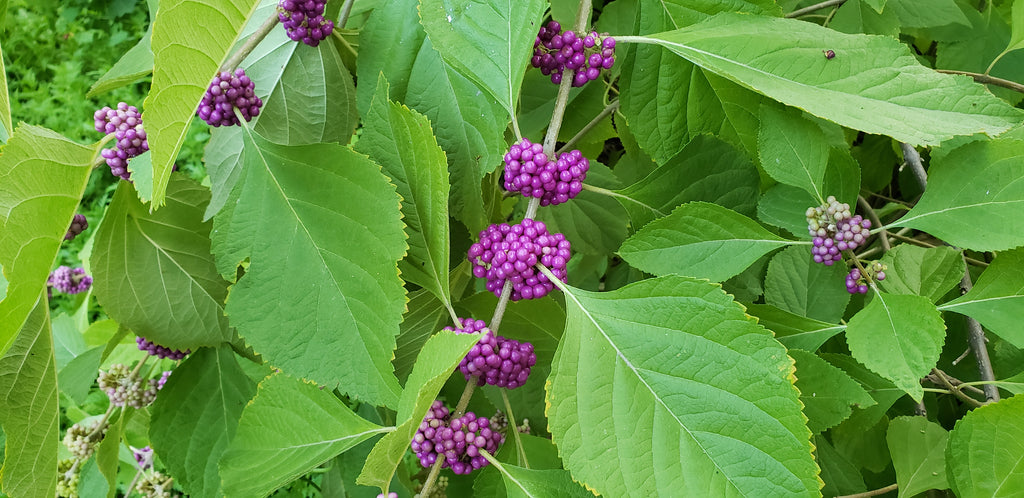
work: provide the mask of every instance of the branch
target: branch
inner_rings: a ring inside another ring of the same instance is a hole
[[[600,113],[586,125],[574,136],[561,147],[556,153],[557,154],[567,151],[579,140],[595,127],[599,122],[619,108],[620,104],[620,100],[616,100],[606,106],[604,110]]]
[[[1009,89],[1018,92],[1024,93],[1024,85],[1016,82],[984,74],[964,71],[935,69],[936,72],[947,74],[965,75],[972,77],[977,83],[989,84]]]
[[[973,353],[977,361],[977,366],[980,376],[983,381],[990,382],[995,380],[994,374],[990,358],[988,354],[986,344],[987,340],[979,322],[971,317],[965,317],[967,321],[968,333],[968,342]],[[999,401],[1000,397],[997,386],[990,384],[986,384],[982,386],[987,400],[991,402]],[[968,268],[965,272],[960,284],[961,292],[965,295],[973,286]]]
[[[909,165],[922,190],[926,189],[927,183],[927,175],[924,169],[920,155],[913,146],[904,142],[899,142],[904,155],[904,159],[907,165]]]
[[[275,9],[270,16],[246,41],[242,46],[223,63],[220,69],[222,71],[233,71],[254,49],[270,32],[276,25],[279,21],[277,10]]]
[[[555,145],[557,141],[558,133],[561,127],[567,102],[573,79],[572,75],[567,72],[563,75],[552,116],[543,144],[543,152],[550,158],[554,159]],[[582,30],[592,6],[591,0],[584,0],[580,2],[575,25],[577,32]]]
[[[874,490],[868,491],[866,492],[847,495],[835,497],[837,498],[868,498],[884,494],[898,489],[898,484],[895,483],[888,486]]]
[[[342,7],[342,11],[338,23],[336,27],[340,29],[344,28],[350,15],[352,8],[354,4],[354,0],[346,0]]]
[[[936,368],[933,368],[929,377],[929,381],[933,377],[938,380],[941,385],[942,385],[958,398],[974,407],[979,407],[983,405],[981,402],[967,395],[955,386],[952,383],[948,377],[940,370]]]
[[[795,18],[815,12],[815,11],[830,7],[839,6],[843,4],[847,0],[827,0],[825,1],[805,8],[799,9],[790,13],[785,16],[787,18]]]

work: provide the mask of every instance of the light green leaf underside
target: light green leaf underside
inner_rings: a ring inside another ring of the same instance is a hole
[[[535,470],[501,463],[492,457],[488,459],[498,470],[504,479],[506,496],[510,498],[540,498],[553,497],[578,498],[589,498],[595,496],[575,482],[569,472],[561,469],[553,470]]]
[[[853,357],[875,372],[890,380],[898,387],[920,402],[924,394],[919,380],[933,368],[938,360],[945,338],[945,325],[934,305],[925,297],[913,295],[900,295],[872,292],[873,300],[849,321],[846,333],[847,342]]]
[[[449,177],[445,153],[438,147],[430,122],[423,115],[400,104],[389,101],[387,82],[381,74],[377,84],[377,92],[372,101],[368,114],[364,116],[362,133],[355,147],[356,151],[367,155],[382,167],[384,172],[397,187],[397,191],[402,200],[402,212],[409,244],[409,252],[399,265],[404,280],[430,290],[449,307],[451,301],[448,277],[449,253],[449,230],[448,209]]]
[[[1011,251],[1001,252],[981,275],[968,293],[939,307],[942,311],[952,311],[969,316],[977,320],[991,331],[1019,348],[1024,348],[1024,332],[1021,328],[1020,318],[1024,315],[1024,248]]]
[[[952,490],[960,498],[989,498],[1018,496],[1024,487],[1024,397],[1016,396],[974,410],[958,421],[950,433],[946,453],[947,471]]]
[[[736,212],[714,204],[703,202],[691,202],[680,206],[667,216],[651,222],[624,242],[619,251],[620,255],[634,267],[656,275],[677,274],[719,281],[725,280],[741,272],[763,255],[779,248],[796,243],[781,238],[769,232],[756,222]]]
[[[783,103],[803,109],[816,116],[868,133],[888,135],[898,140],[917,145],[935,145],[954,136],[981,133],[996,135],[1021,120],[1022,113],[991,94],[968,78],[939,74],[919,64],[904,45],[888,37],[844,34],[803,21],[738,14],[723,13],[695,26],[649,36],[649,42],[659,44],[698,65]],[[821,54],[824,49],[834,49],[836,57],[828,60]]]
[[[11,345],[31,310],[35,306],[85,188],[95,149],[74,143],[53,131],[29,125],[20,125],[3,149],[0,158],[0,263],[7,285],[6,297],[0,303],[0,356]]]
[[[775,333],[775,338],[789,349],[800,349],[808,351],[815,351],[830,338],[846,329],[846,326],[826,323],[786,311],[767,304],[746,304],[747,313],[758,318],[761,324]]]
[[[1024,142],[1006,139],[970,143],[933,162],[929,169],[928,188],[913,209],[893,225],[911,227],[926,231],[953,245],[981,251],[1000,251],[1024,245],[1024,220],[1018,215],[1024,207]]]
[[[396,429],[379,440],[367,458],[364,467],[357,480],[358,484],[381,487],[382,491],[391,481],[398,466],[406,452],[418,427],[446,381],[472,346],[480,339],[479,334],[459,334],[442,330],[430,338],[422,348],[398,403],[397,420],[401,422]]]
[[[230,347],[223,345],[217,348],[202,348],[192,354],[176,368],[153,405],[149,434],[152,445],[177,483],[193,497],[220,497],[221,481],[218,471],[218,463],[236,431],[243,409],[256,392],[256,384],[245,375]]]
[[[145,102],[144,120],[153,159],[153,190],[151,198],[156,207],[165,203],[165,191],[173,164],[204,92],[231,48],[233,42],[256,4],[257,0],[162,0],[153,22],[152,47],[154,58],[154,70],[151,90]]]
[[[405,292],[396,266],[406,249],[395,188],[371,160],[335,143],[288,146],[273,144],[246,128],[245,137],[245,167],[224,209],[214,218],[213,247],[220,273],[232,279],[240,262],[250,261],[245,274],[234,286],[225,309],[233,324],[252,347],[276,367],[378,405],[394,406],[400,389],[390,361],[405,301]]]
[[[888,292],[896,294],[915,294],[924,296],[933,302],[937,301],[958,283],[964,275],[966,265],[959,250],[949,247],[922,248],[908,244],[902,244],[889,251],[881,258],[881,262],[887,265],[886,278],[880,285]]]
[[[166,202],[169,209],[152,212],[137,199],[131,183],[121,181],[97,233],[91,261],[94,273],[94,293],[109,316],[139,335],[173,349],[193,349],[200,346],[213,346],[229,340],[231,335],[222,304],[227,294],[227,284],[218,273],[211,253],[209,236],[212,223],[202,221],[203,212],[209,200],[209,190],[179,174],[171,178],[167,190]]]
[[[792,363],[781,346],[717,285],[685,277],[670,276],[643,281],[612,292],[592,293],[565,286],[568,316],[566,329],[554,359],[547,387],[549,427],[566,467],[576,479],[605,496],[818,496],[819,480],[811,454],[810,437],[793,384]]]
[[[359,417],[328,390],[283,374],[275,374],[260,383],[256,397],[245,407],[235,435],[219,463],[225,496],[245,498],[264,496],[364,440],[392,429],[378,426]]]
[[[780,108],[776,105],[762,104],[760,108],[760,130],[758,136],[758,149],[761,165],[768,174],[778,182],[803,189],[819,202],[824,201],[823,184],[828,161],[829,149],[823,131],[814,123],[804,118],[801,112],[796,109]]]
[[[886,437],[897,478],[899,498],[914,496],[930,489],[940,490],[950,488],[947,480],[945,450],[948,438],[948,432],[937,424],[922,417],[903,416],[890,421]]]
[[[512,115],[517,105],[524,72],[532,53],[532,47],[547,3],[542,0],[492,0],[488,2],[476,2],[468,0],[421,0],[419,10],[423,27],[432,43],[445,61],[461,74],[489,93]]]
[[[814,433],[819,433],[838,424],[850,416],[852,406],[866,407],[876,404],[875,400],[854,380],[839,368],[831,365],[811,352],[791,349],[787,353],[796,361],[796,385],[801,393],[800,399],[804,406],[804,412],[808,418],[808,427]]]

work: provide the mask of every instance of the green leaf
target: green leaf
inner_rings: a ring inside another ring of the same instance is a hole
[[[762,256],[776,249],[797,243],[783,239],[769,232],[756,222],[727,208],[704,202],[691,202],[680,206],[668,216],[651,222],[624,242],[618,253],[633,266],[644,271],[658,275],[673,273],[718,281],[725,280],[741,272]]]
[[[966,77],[939,74],[919,64],[905,45],[891,38],[844,34],[803,21],[724,13],[697,25],[636,40],[661,45],[696,64],[788,105],[803,109],[813,115],[865,132],[888,135],[898,140],[916,145],[935,145],[954,136],[981,133],[996,135],[1020,121],[1022,114]],[[835,47],[836,57],[828,60],[822,54],[823,47]]]
[[[905,416],[896,418],[890,421],[886,437],[897,478],[899,498],[910,497],[931,489],[948,489],[945,452],[948,436],[947,431],[937,424],[919,416]]]
[[[902,244],[887,252],[880,261],[889,267],[885,272],[886,279],[879,284],[888,292],[896,294],[917,294],[928,298],[933,302],[937,301],[961,281],[966,265],[959,250],[949,247],[924,248],[907,244]]]
[[[616,191],[623,197],[615,196],[628,212],[633,226],[638,229],[657,218],[665,216],[678,206],[690,201],[704,201],[717,204],[747,216],[753,216],[759,189],[759,175],[756,168],[747,156],[740,150],[712,135],[698,135],[677,154],[637,183]],[[708,164],[714,164],[714,168],[708,168]]]
[[[562,463],[558,456],[556,447],[550,439],[524,434],[520,434],[523,449],[531,469],[540,470],[562,469]],[[501,472],[493,466],[489,466],[481,470],[473,482],[473,488],[474,496],[480,498],[506,498],[507,494],[503,476]],[[510,444],[503,444],[498,450],[494,456],[499,462],[515,465],[525,465],[522,461],[516,444],[512,439],[506,439]]]
[[[775,105],[763,104],[760,108],[760,120],[761,126],[758,136],[758,148],[761,165],[770,176],[780,183],[800,188],[811,194],[820,204],[826,197],[823,187],[829,151],[823,131],[814,123],[804,118],[799,110],[791,108],[780,109]]]
[[[130,49],[105,73],[92,85],[85,97],[93,97],[130,84],[144,77],[152,72],[154,67],[154,57],[151,44],[152,30],[152,22],[139,41]],[[150,19],[154,18],[156,9],[151,4]]]
[[[210,248],[209,236],[212,223],[201,220],[210,196],[207,189],[179,174],[168,183],[166,201],[169,208],[152,213],[137,199],[130,182],[121,182],[98,231],[91,261],[94,272],[94,293],[108,315],[138,335],[173,349],[184,349],[216,345],[229,340],[231,335],[222,304],[227,294],[227,284],[218,274]]]
[[[14,130],[12,123],[8,87],[3,59],[3,54],[2,47],[0,47],[0,144],[4,144],[7,142]],[[6,12],[6,8],[3,9],[4,14],[0,14],[0,20],[1,22]],[[0,22],[0,30],[4,26]]]
[[[851,406],[868,406],[876,404],[875,400],[855,381],[839,368],[831,365],[813,353],[800,350],[791,349],[787,352],[796,362],[796,386],[801,392],[800,400],[804,405],[804,412],[808,418],[808,428],[816,434],[836,425],[849,417],[852,411]]]
[[[97,370],[100,366],[104,347],[95,347],[77,356],[69,361],[66,366],[58,369],[58,385],[61,391],[77,403],[84,404],[96,378]]]
[[[595,192],[583,191],[570,202],[547,207],[538,214],[537,219],[546,223],[550,233],[563,233],[572,244],[572,253],[603,256],[618,250],[627,235],[627,215],[623,207],[612,198]],[[602,188],[612,188],[622,186],[610,169],[595,160],[591,160],[585,183]]]
[[[237,266],[248,258],[249,266],[234,286],[226,310],[238,332],[270,363],[292,374],[334,387],[374,404],[394,406],[400,389],[390,361],[406,299],[396,266],[406,249],[395,188],[371,160],[335,143],[289,146],[273,144],[246,128],[245,167],[226,206],[214,219],[213,248],[221,275],[235,276]],[[336,361],[344,353],[347,361]]]
[[[1024,142],[1009,140],[992,140],[967,144],[932,162],[929,171],[928,188],[912,210],[892,225],[910,227],[923,230],[955,246],[982,251],[1000,251],[1024,245],[1024,218],[1018,215],[1024,207]]]
[[[843,455],[836,451],[824,436],[818,435],[812,439],[815,449],[816,460],[821,469],[821,478],[825,484],[821,492],[826,496],[836,496],[863,492],[867,490],[862,476],[858,467],[849,462]]]
[[[191,496],[200,497],[221,496],[221,482],[217,466],[235,433],[245,405],[256,393],[256,384],[244,374],[229,346],[223,345],[217,348],[202,348],[190,355],[182,364],[175,368],[153,406],[149,434],[153,446],[179,485]]]
[[[532,49],[546,6],[544,0],[491,0],[485,3],[462,0],[421,0],[419,11],[423,28],[444,60],[462,75],[493,96],[513,116],[517,105],[524,72],[532,53]]]
[[[413,67],[424,43],[426,35],[419,21],[418,10],[419,0],[396,0],[389,3],[388,8],[375,8],[360,31],[359,36],[360,44],[358,57],[357,78],[362,82],[357,88],[357,106],[360,115],[366,115],[377,90],[374,85],[378,82],[379,75],[383,73],[390,86],[390,95],[397,101],[403,101],[412,78]]]
[[[95,152],[93,148],[79,145],[50,130],[22,124],[1,151],[0,159],[0,263],[8,283],[6,296],[0,303],[0,355],[7,351],[39,298],[57,254],[86,186]]]
[[[831,337],[846,329],[846,325],[837,325],[819,321],[786,311],[767,304],[745,304],[748,313],[758,318],[760,324],[774,332],[776,338],[789,349],[802,349],[808,351],[815,351]]]
[[[950,434],[946,452],[947,471],[951,487],[957,497],[970,498],[1016,496],[1024,486],[1024,397],[1016,396],[990,405],[983,406],[972,411],[958,421]]]
[[[807,247],[801,246],[789,248],[775,255],[769,263],[765,279],[765,299],[766,303],[786,311],[831,324],[838,323],[843,316],[851,297],[843,283],[846,272],[841,265],[827,266],[814,262]]]
[[[4,456],[2,470],[2,491],[11,496],[31,498],[51,498],[55,496],[59,438],[57,381],[47,301],[41,290],[13,342],[0,360],[0,419],[5,437]]]
[[[896,401],[904,396],[903,391],[895,387],[893,383],[876,374],[850,356],[845,354],[823,353],[819,356],[834,365],[842,369],[851,377],[859,382],[875,400],[877,404],[865,407],[855,408],[850,418],[843,422],[842,426],[850,427],[854,431],[867,431],[876,424]]]
[[[442,330],[430,338],[422,348],[399,401],[396,419],[401,422],[395,430],[387,434],[377,442],[367,459],[362,471],[357,479],[358,484],[380,487],[383,491],[391,481],[398,466],[409,447],[411,441],[428,410],[449,377],[472,347],[480,338],[479,334],[459,334]]]
[[[970,22],[958,6],[956,0],[889,0],[886,4],[887,8],[892,10],[898,17],[903,28],[926,28],[957,24],[970,28]]]
[[[144,104],[145,110],[144,120],[152,155],[154,185],[151,197],[155,207],[165,204],[165,192],[173,164],[201,98],[222,62],[226,60],[234,41],[257,3],[257,0],[211,0],[199,3],[191,0],[162,0],[153,22],[152,49],[154,56],[154,68],[151,90]]]
[[[804,189],[784,184],[776,184],[766,191],[757,204],[757,216],[761,221],[787,230],[791,233],[802,238],[809,239],[805,213],[807,208],[819,205],[823,202]],[[839,201],[855,206],[861,187],[861,168],[846,149],[830,147],[828,157],[828,166],[825,172],[823,192],[836,197]]]
[[[447,164],[445,154],[437,144],[429,121],[422,115],[402,105],[388,100],[388,85],[382,74],[377,84],[377,92],[365,117],[361,137],[355,145],[356,151],[367,155],[382,167],[384,172],[394,183],[401,198],[403,219],[408,237],[409,252],[399,265],[405,280],[430,290],[448,307],[451,301],[448,278],[449,250],[448,196],[449,188]]]
[[[224,454],[220,466],[224,494],[229,497],[245,497],[264,496],[364,440],[394,428],[381,427],[362,419],[331,393],[316,385],[276,373],[260,383],[256,397],[243,410],[236,433]]]
[[[560,284],[567,300],[567,325],[554,359],[547,387],[549,428],[567,468],[577,480],[604,496],[703,496],[710,489],[739,496],[818,496],[819,481],[811,453],[810,436],[793,386],[792,363],[781,346],[717,285],[677,275],[641,281],[612,292],[590,293]]]
[[[1024,3],[1020,0],[1015,0],[1012,6],[1011,15],[1011,37],[1008,45],[1006,49],[1007,52],[1019,49],[1024,47]]]
[[[558,496],[559,497],[583,497],[588,498],[594,495],[574,481],[568,471],[562,470],[534,470],[507,464],[503,464],[487,453],[481,452],[485,457],[504,476],[505,488],[508,498],[537,498]]]
[[[945,326],[936,307],[925,297],[913,295],[897,295],[874,292],[871,302],[850,319],[846,333],[847,342],[854,357],[873,371],[892,381],[897,386],[918,401],[924,396],[919,380],[933,368],[938,360],[945,337]]]
[[[1019,348],[1024,348],[1024,333],[1020,326],[1020,317],[1024,315],[1024,248],[1011,251],[1001,252],[981,275],[971,290],[963,296],[943,304],[939,309],[943,311],[952,311],[972,317],[1001,338],[1008,341]]]

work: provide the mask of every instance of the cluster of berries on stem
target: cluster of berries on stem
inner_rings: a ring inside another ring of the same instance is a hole
[[[149,150],[147,136],[143,126],[141,112],[135,107],[120,101],[115,110],[105,106],[94,113],[94,124],[97,131],[106,134],[114,134],[116,144],[115,148],[105,149],[100,153],[114,175],[126,180],[130,180],[130,174],[127,169],[128,160]]]
[[[92,277],[86,274],[84,268],[72,268],[62,265],[50,273],[47,282],[47,286],[66,294],[76,294],[87,291],[90,288],[93,281]]]
[[[571,256],[571,244],[561,233],[549,234],[544,223],[525,218],[521,223],[510,225],[506,223],[492,225],[479,233],[479,241],[471,246],[468,252],[468,258],[472,265],[474,276],[487,279],[486,288],[499,297],[507,280],[512,286],[511,300],[541,298],[555,287],[535,266],[539,263],[548,268],[552,274],[564,282],[566,278],[566,265]]]
[[[495,335],[482,320],[475,320],[471,318],[460,318],[463,326],[458,331],[452,327],[445,327],[444,330],[453,331],[457,333],[477,333],[483,335],[478,343],[474,345],[460,363],[459,368],[468,382],[475,377],[478,386],[491,385],[509,389],[514,389],[525,384],[537,360],[533,345],[528,342],[522,342]]]
[[[543,152],[543,146],[524,138],[511,147],[504,157],[504,188],[511,192],[519,192],[525,197],[539,198],[541,206],[561,204],[577,196],[583,190],[583,182],[589,169],[589,162],[578,150],[562,153],[555,162]]]
[[[136,341],[139,350],[144,351],[151,355],[164,359],[180,360],[192,351],[188,349],[184,351],[174,350],[150,341],[143,337],[137,336]],[[161,384],[166,381],[166,376],[161,379]],[[169,371],[164,373],[169,376]]]
[[[489,462],[480,453],[482,449],[493,454],[504,441],[504,437],[502,433],[491,428],[490,420],[485,417],[478,417],[472,412],[467,412],[462,417],[451,419],[449,411],[441,401],[435,401],[431,406],[411,442],[411,448],[419,459],[422,466],[426,468],[433,466],[438,459],[443,459],[442,468],[451,468],[455,474],[470,474],[473,470],[488,466]]]
[[[573,86],[580,87],[600,77],[601,70],[613,68],[615,42],[614,38],[593,32],[581,37],[573,31],[561,32],[561,25],[555,21],[551,21],[540,29],[534,45],[534,54],[531,60],[531,66],[541,69],[543,75],[550,75],[552,83],[560,84],[566,71],[570,71]]]
[[[864,272],[859,268],[852,268],[846,278],[846,287],[848,292],[852,294],[858,293],[862,294],[866,294],[871,281],[883,281],[886,277],[885,270],[888,269],[886,265],[876,261],[870,263],[864,267]]]
[[[203,97],[197,110],[197,115],[204,121],[213,127],[239,125],[240,121],[233,111],[236,107],[246,122],[258,115],[263,104],[262,100],[255,94],[255,84],[245,73],[244,69],[238,68],[232,72],[228,71],[219,72],[213,79]]]
[[[164,372],[160,379],[144,379],[137,377],[125,364],[114,364],[106,371],[101,370],[98,379],[98,385],[107,395],[112,405],[122,407],[126,406],[139,409],[149,405],[155,400],[157,393],[162,387],[170,371]]]
[[[310,46],[315,47],[332,33],[334,26],[334,22],[323,17],[326,0],[281,0],[278,5],[278,17],[285,29],[288,37],[294,41],[300,41]]]
[[[104,418],[103,420],[96,420],[87,425],[77,423],[68,429],[62,442],[77,460],[86,460],[94,453],[97,445],[104,437],[109,426]],[[97,430],[98,424],[103,424],[101,428]]]
[[[823,205],[816,207],[808,208],[806,215],[808,230],[813,239],[812,253],[814,261],[829,266],[842,259],[841,252],[845,250],[853,250],[862,245],[867,239],[871,225],[870,220],[865,220],[859,215],[853,217],[849,204],[838,202],[834,196],[829,196]]]
[[[64,240],[73,240],[78,235],[88,228],[88,223],[86,217],[81,214],[75,214],[67,232],[65,235]]]

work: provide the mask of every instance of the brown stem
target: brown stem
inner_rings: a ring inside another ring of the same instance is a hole
[[[1016,82],[984,74],[957,70],[947,70],[937,69],[934,71],[945,74],[954,74],[970,76],[978,83],[995,85],[1015,91],[1024,93],[1024,85]]]
[[[979,322],[971,317],[966,317],[968,329],[968,343],[977,361],[977,367],[981,380],[988,382],[994,381],[995,378],[990,358],[987,350],[985,334]],[[1000,400],[1000,395],[996,386],[991,384],[986,384],[982,386],[987,400],[991,402],[995,402]],[[961,292],[965,295],[973,286],[969,269],[964,274],[960,284]]]
[[[823,2],[791,12],[784,17],[789,18],[794,18],[815,12],[815,11],[830,7],[839,6],[843,4],[847,0],[827,0]]]
[[[982,406],[982,403],[975,399],[967,395],[955,386],[952,383],[948,377],[940,370],[936,368],[932,368],[931,374],[942,385],[948,390],[953,393],[953,395],[974,407],[978,407]]]

